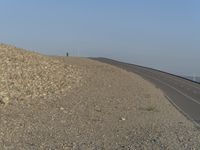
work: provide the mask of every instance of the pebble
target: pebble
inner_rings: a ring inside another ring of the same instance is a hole
[[[120,120],[125,121],[126,119],[127,118],[121,117]]]
[[[62,107],[60,107],[60,110],[64,110],[64,108]]]

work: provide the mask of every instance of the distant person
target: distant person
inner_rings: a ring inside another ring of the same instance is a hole
[[[67,58],[69,55],[68,51],[66,54]]]

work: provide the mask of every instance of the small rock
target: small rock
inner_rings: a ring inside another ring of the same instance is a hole
[[[100,112],[101,112],[101,108],[97,106],[95,107],[95,111]]]
[[[157,143],[158,142],[158,138],[154,138],[153,137],[152,142]]]
[[[0,104],[7,105],[9,102],[9,98],[7,97],[2,98],[0,100]]]
[[[0,100],[0,104],[4,105],[5,104],[3,100],[1,98]]]
[[[60,107],[60,110],[64,110],[64,108],[62,107]]]
[[[178,137],[179,142],[183,142],[183,138],[184,139],[181,135],[180,137]]]
[[[127,119],[123,117],[120,118],[121,121],[125,121]]]

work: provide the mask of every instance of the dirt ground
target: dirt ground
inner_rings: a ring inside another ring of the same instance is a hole
[[[73,86],[74,82],[70,82],[73,88],[64,92],[66,93],[52,94],[48,98],[40,97],[27,97],[23,99],[11,99],[7,105],[0,106],[0,149],[13,150],[39,150],[37,149],[45,150],[95,150],[132,149],[168,149],[172,150],[177,149],[185,150],[192,149],[199,149],[200,145],[200,131],[171,105],[165,97],[163,93],[152,84],[146,81],[136,74],[130,73],[112,66],[87,59],[81,58],[60,57],[55,59],[59,59],[63,64],[76,66],[80,80],[76,86]]]

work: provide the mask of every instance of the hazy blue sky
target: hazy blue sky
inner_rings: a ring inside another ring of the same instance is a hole
[[[28,49],[39,51],[43,53],[50,54],[64,55],[67,50],[72,54],[78,54],[82,56],[101,56],[114,58],[142,65],[153,67],[174,73],[193,75],[194,73],[200,75],[200,0],[17,0],[0,0],[0,42],[11,44]]]

